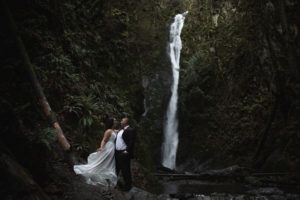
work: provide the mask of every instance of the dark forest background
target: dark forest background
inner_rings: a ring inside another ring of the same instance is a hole
[[[163,137],[162,133],[166,107],[170,96],[171,68],[166,51],[169,34],[169,26],[174,16],[188,10],[181,36],[183,45],[181,60],[178,114],[180,134],[177,162],[179,169],[197,172],[209,168],[216,168],[235,164],[269,172],[297,172],[300,166],[300,151],[299,147],[300,131],[299,73],[300,41],[299,33],[300,21],[300,2],[296,0],[214,0],[160,0],[156,1],[140,0],[109,1],[105,0],[74,0],[70,1],[48,0],[28,0],[20,1],[7,1],[8,7],[17,26],[17,32],[23,43],[47,99],[71,146],[71,151],[83,159],[98,147],[104,132],[104,121],[109,116],[115,116],[119,121],[122,116],[127,116],[132,119],[131,123],[137,130],[136,160],[140,163],[146,173],[153,171],[160,165],[160,149]],[[43,113],[29,78],[25,64],[10,28],[11,23],[1,10],[1,34],[0,64],[1,155],[8,155],[31,173],[34,179],[41,185],[47,180],[48,166],[54,161],[61,158],[62,153],[57,143],[55,129],[50,125]],[[5,165],[1,163],[1,170],[6,173]],[[206,167],[201,163],[208,163]]]

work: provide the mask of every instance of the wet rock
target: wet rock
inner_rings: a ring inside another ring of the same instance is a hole
[[[202,180],[205,179],[210,180],[212,179],[221,181],[228,180],[232,181],[236,180],[240,180],[241,178],[246,176],[249,175],[250,170],[247,168],[241,167],[237,165],[233,165],[224,169],[213,170],[209,170],[201,173],[199,175],[201,176]]]
[[[268,187],[264,188],[260,188],[255,190],[251,190],[246,193],[252,194],[256,194],[257,196],[257,194],[266,195],[282,195],[284,194],[283,191],[282,191],[279,189],[275,187]]]
[[[246,195],[234,195],[222,193],[214,193],[210,195],[202,195],[204,194],[199,195],[195,195],[195,198],[189,200],[222,200],[269,200],[266,197],[258,195],[254,196]]]
[[[157,200],[177,200],[179,199],[173,198],[169,198],[171,197],[167,194],[162,194],[157,196]]]
[[[245,170],[247,169],[245,168],[237,166],[239,165],[234,165],[229,167],[228,167],[224,169],[216,170],[210,170],[203,173],[205,173],[209,175],[222,176],[236,175]]]
[[[172,198],[167,194],[162,194],[157,196],[157,195],[150,193],[139,188],[133,187],[130,191],[125,194],[125,197],[129,200],[180,200],[176,198]]]
[[[284,192],[279,189],[275,187],[268,187],[264,188],[261,188],[254,190],[249,191],[246,193],[257,196],[263,196],[267,198],[265,199],[272,200],[286,200],[291,198],[287,198],[287,197],[284,193]]]
[[[137,200],[141,199],[146,200],[152,200],[156,199],[156,195],[153,194],[138,188],[134,187],[130,190],[130,191],[125,194],[126,198],[132,200]]]
[[[233,199],[233,196],[231,194],[217,193],[213,193],[211,196],[211,200],[229,200]]]
[[[262,184],[260,180],[260,179],[257,178],[252,176],[248,176],[244,178],[244,181],[249,184],[252,185],[261,186]]]
[[[211,200],[210,196],[208,196],[200,194],[201,195],[195,195],[195,198],[198,200]]]
[[[192,170],[190,173],[200,173],[204,171],[209,169],[213,160],[211,159],[208,160],[202,163],[199,162],[201,161],[194,159],[190,159],[182,163],[176,167],[176,171],[177,170],[182,173],[188,173],[186,172],[187,168],[189,170],[193,169]]]
[[[299,200],[300,199],[300,195],[298,194],[286,194],[287,199],[292,200]]]
[[[272,195],[267,198],[270,200],[287,200],[287,197],[286,196],[278,195]]]
[[[245,199],[245,195],[239,195],[235,197],[235,200],[244,200]]]
[[[170,197],[175,198],[173,199],[188,200],[194,197],[194,195],[189,193],[181,193],[177,194],[173,194],[171,195],[170,193]]]

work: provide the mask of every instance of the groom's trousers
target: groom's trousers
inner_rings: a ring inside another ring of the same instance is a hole
[[[132,184],[131,172],[130,165],[130,158],[129,154],[124,155],[124,154],[121,153],[124,151],[120,151],[116,150],[115,159],[116,157],[116,172],[118,176],[120,171],[121,171],[123,177],[125,182],[125,188],[131,188]]]

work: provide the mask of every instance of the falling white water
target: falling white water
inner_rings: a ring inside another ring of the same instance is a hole
[[[178,94],[179,72],[180,67],[179,64],[180,58],[180,54],[182,46],[180,35],[183,27],[185,17],[188,12],[187,10],[184,14],[177,14],[174,19],[174,21],[171,25],[170,29],[169,54],[170,59],[172,67],[173,77],[173,83],[171,89],[172,93],[168,107],[167,112],[167,117],[166,121],[164,125],[164,140],[162,148],[162,165],[166,167],[171,169],[175,169],[176,165],[176,156],[178,144],[178,131],[177,108]]]

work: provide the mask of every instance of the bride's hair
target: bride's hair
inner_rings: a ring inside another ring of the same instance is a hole
[[[105,125],[106,129],[111,129],[114,123],[114,117],[110,117],[106,119]]]

